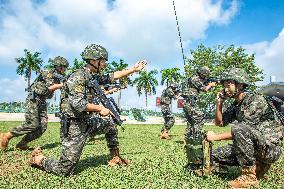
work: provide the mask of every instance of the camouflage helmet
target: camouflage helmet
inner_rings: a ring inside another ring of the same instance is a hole
[[[236,67],[232,68],[228,68],[222,75],[221,78],[221,82],[225,81],[226,80],[232,80],[236,81],[236,82],[241,84],[250,85],[248,74],[244,70],[240,68],[235,68]]]
[[[172,82],[168,85],[173,88],[178,88],[179,86],[179,84],[175,82]]]
[[[96,60],[102,58],[106,60],[108,60],[108,54],[107,50],[103,47],[99,45],[95,44],[90,44],[92,45],[87,46],[81,54],[82,58],[85,60]]]
[[[205,77],[209,77],[210,73],[210,69],[206,66],[201,66],[203,67],[198,68],[197,73]]]
[[[54,58],[53,63],[54,66],[62,66],[67,68],[69,65],[68,61],[64,58],[60,56],[58,56]]]

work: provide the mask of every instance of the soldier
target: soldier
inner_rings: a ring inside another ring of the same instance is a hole
[[[63,76],[64,73],[69,64],[65,58],[59,56],[54,58],[53,63],[54,68],[51,70],[46,69],[38,76],[30,87],[26,101],[26,108],[25,121],[21,125],[14,128],[9,131],[10,132],[0,134],[0,149],[6,149],[10,140],[14,137],[25,135],[22,139],[15,147],[21,150],[27,150],[30,148],[26,145],[30,142],[38,138],[46,131],[48,122],[47,111],[47,105],[46,100],[52,98],[54,91],[63,87],[63,85],[59,80],[58,75]]]
[[[187,126],[185,136],[185,148],[188,161],[187,166],[190,170],[197,170],[201,169],[202,161],[202,148],[200,148],[203,138],[202,140],[203,135],[201,130],[204,124],[205,115],[201,109],[198,104],[199,99],[198,95],[202,92],[207,92],[211,87],[215,86],[216,82],[207,82],[210,75],[210,71],[208,67],[204,66],[199,68],[196,73],[192,78],[188,78],[183,84],[182,89],[182,97],[184,98],[183,107],[184,112],[187,120]]]
[[[176,99],[178,98],[179,94],[178,84],[172,84],[163,90],[161,97],[161,109],[165,123],[164,121],[164,125],[161,130],[161,134],[160,138],[163,139],[170,139],[170,137],[168,134],[168,132],[174,124],[175,122],[175,118],[171,111],[170,106],[171,102],[173,98]]]
[[[244,91],[250,85],[247,74],[244,70],[237,68],[231,68],[226,71],[221,78],[224,89],[217,96],[216,113],[215,124],[219,126],[225,126],[234,121],[237,120],[237,124],[232,126],[231,131],[220,134],[216,134],[211,131],[207,133],[207,141],[232,140],[233,144],[218,148],[213,153],[213,161],[221,166],[223,165],[240,166],[242,170],[242,174],[234,180],[228,183],[231,188],[248,188],[251,186],[256,185],[268,170],[272,163],[276,162],[279,158],[281,154],[281,141],[283,137],[281,130],[283,127],[279,118],[275,113],[275,107],[269,105],[269,102],[264,95]],[[229,98],[235,99],[234,103],[223,112],[223,104],[224,100]]]
[[[40,149],[35,149],[32,154],[31,160],[31,164],[41,167],[45,171],[53,173],[60,176],[67,176],[73,173],[73,171],[80,158],[84,146],[88,136],[100,134],[104,133],[106,138],[108,147],[110,151],[111,159],[108,163],[111,166],[122,164],[127,164],[130,162],[122,158],[119,153],[118,142],[118,130],[113,120],[110,116],[112,114],[110,110],[99,104],[100,101],[91,86],[91,81],[94,77],[98,81],[99,85],[103,85],[111,83],[115,80],[139,71],[143,69],[146,65],[146,61],[138,61],[132,68],[115,72],[111,74],[105,75],[100,74],[106,66],[106,62],[108,59],[108,54],[105,48],[99,45],[92,44],[87,46],[81,55],[86,64],[84,68],[76,70],[73,74],[70,75],[62,91],[61,107],[64,118],[65,116],[64,124],[60,125],[63,132],[62,147],[61,155],[59,160],[57,160],[45,157]],[[93,123],[89,123],[91,119]]]

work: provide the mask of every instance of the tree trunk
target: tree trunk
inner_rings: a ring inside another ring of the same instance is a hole
[[[29,68],[28,81],[28,88],[27,88],[29,92],[31,90],[30,86],[31,74],[31,68]]]
[[[147,99],[148,101],[147,96],[147,92],[145,92],[146,102],[145,100],[146,110],[147,108]]]
[[[120,104],[121,98],[121,93],[122,93],[120,88],[118,95],[118,99],[117,104],[119,108],[120,110],[121,108]]]

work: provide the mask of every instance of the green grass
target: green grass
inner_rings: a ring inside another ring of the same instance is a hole
[[[28,162],[31,151],[18,151],[14,149],[15,144],[21,139],[19,138],[12,139],[7,150],[0,152],[0,188],[77,188],[162,188],[172,188],[176,189],[183,188],[226,188],[228,180],[232,178],[232,174],[223,176],[213,175],[206,178],[197,177],[185,170],[183,167],[186,163],[185,154],[183,150],[183,135],[185,130],[185,126],[174,126],[170,133],[173,140],[159,140],[159,134],[161,125],[125,125],[126,131],[123,133],[119,127],[119,136],[121,155],[133,162],[128,166],[124,166],[108,167],[107,162],[109,155],[105,140],[103,135],[97,136],[97,143],[87,142],[76,170],[75,175],[65,178],[59,177],[29,166]],[[50,157],[58,158],[60,153],[61,148],[59,136],[59,123],[49,123],[47,132],[41,138],[29,144],[32,146],[40,146],[44,149],[44,153]],[[280,160],[272,166],[268,174],[268,178],[262,181],[258,188],[284,188],[284,160],[282,155]],[[0,122],[0,132],[8,131],[12,127],[17,126],[21,122]],[[213,129],[217,132],[227,131],[230,128],[220,128],[207,125],[206,129],[212,130]],[[214,147],[222,145],[225,143],[215,143]]]

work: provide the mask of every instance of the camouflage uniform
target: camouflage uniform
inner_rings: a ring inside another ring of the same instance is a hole
[[[223,124],[226,125],[236,120],[238,121],[238,124],[234,125],[231,130],[233,137],[233,144],[221,147],[213,151],[213,162],[223,165],[240,166],[253,166],[258,161],[269,164],[273,163],[278,160],[281,154],[281,144],[282,132],[281,130],[282,126],[280,121],[266,101],[266,100],[262,94],[247,93],[244,98],[240,103],[236,102],[231,105],[223,114]]]
[[[175,122],[175,118],[171,111],[170,106],[171,102],[173,98],[176,99],[176,93],[172,87],[170,86],[163,90],[161,97],[161,110],[163,115],[164,121],[165,119],[164,125],[161,130],[161,131],[165,130],[163,129],[170,130],[172,126],[173,126]]]
[[[109,150],[115,149],[119,146],[118,139],[118,130],[111,117],[104,118],[95,112],[88,112],[84,111],[88,103],[100,104],[94,91],[89,87],[91,80],[95,77],[100,85],[104,85],[113,82],[113,74],[102,76],[93,76],[88,68],[84,68],[76,71],[69,77],[62,91],[61,102],[60,106],[65,120],[61,127],[61,132],[63,136],[62,141],[62,146],[63,144],[61,155],[59,160],[56,160],[49,158],[44,159],[42,163],[43,169],[49,172],[62,176],[67,176],[71,174],[79,160],[84,146],[88,136],[93,135],[105,134]]]
[[[208,83],[208,78],[210,74],[209,68],[204,66],[198,69],[196,73],[192,78],[188,78],[183,84],[182,89],[182,97],[184,98],[183,107],[184,112],[187,120],[187,126],[185,136],[185,148],[188,161],[187,167],[193,170],[197,170],[201,169],[202,161],[203,157],[202,146],[202,142],[204,138],[204,134],[202,130],[205,120],[205,115],[199,105],[199,96],[201,92],[206,92],[206,88]]]
[[[44,70],[36,79],[30,88],[31,88],[26,99],[26,106],[25,121],[21,125],[14,128],[10,130],[11,134],[15,137],[21,136],[22,135],[26,135],[22,139],[17,146],[24,146],[28,143],[38,138],[46,131],[47,127],[48,120],[47,113],[47,105],[46,100],[52,98],[53,92],[48,91],[48,87],[55,83],[59,83],[59,81],[53,76],[54,70]]]
[[[205,91],[206,83],[205,85],[206,80],[201,78],[197,75],[196,75],[191,78],[188,79],[183,83],[182,94],[183,99],[184,97],[183,108],[187,121],[187,125],[186,136],[187,136],[192,132],[197,132],[201,130],[204,124],[204,121],[205,115],[202,110],[200,106],[199,108],[198,102],[199,100],[198,96],[200,92],[207,92]]]

